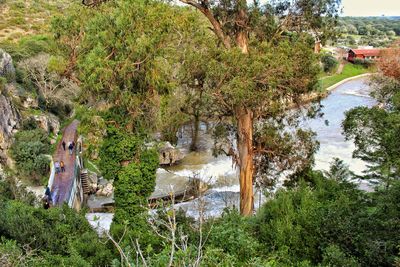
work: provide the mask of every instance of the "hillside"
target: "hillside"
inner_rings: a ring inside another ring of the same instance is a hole
[[[72,1],[60,0],[0,0],[0,42],[7,41],[16,41],[23,36],[31,34],[37,34],[47,32],[49,25],[49,21],[53,15],[62,13],[63,9]]]

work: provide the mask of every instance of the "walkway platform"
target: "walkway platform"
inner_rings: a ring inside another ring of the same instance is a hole
[[[68,144],[73,141],[77,145],[77,129],[79,121],[75,120],[64,129],[62,138],[57,145],[56,150],[53,156],[53,160],[54,162],[58,161],[59,162],[63,161],[65,166],[65,172],[61,172],[55,175],[53,185],[52,183],[51,191],[53,206],[57,206],[61,205],[65,202],[67,202],[71,192],[74,180],[75,175],[76,153],[75,147],[71,156],[69,153],[68,148]],[[64,140],[66,144],[65,150],[63,149],[62,144]]]

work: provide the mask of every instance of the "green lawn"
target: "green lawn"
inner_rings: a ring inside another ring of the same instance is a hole
[[[323,77],[320,80],[320,87],[322,91],[324,91],[329,87],[347,78],[370,72],[371,72],[371,69],[368,69],[363,67],[359,65],[356,65],[349,63],[345,65],[341,74],[335,74],[331,76]]]

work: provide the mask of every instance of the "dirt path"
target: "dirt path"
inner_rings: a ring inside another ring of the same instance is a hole
[[[53,160],[54,162],[58,161],[59,162],[63,161],[65,166],[65,172],[61,172],[55,175],[54,181],[51,190],[53,205],[60,205],[64,202],[68,201],[69,193],[70,193],[74,178],[74,171],[76,155],[75,154],[75,148],[70,156],[68,149],[68,144],[73,141],[76,145],[77,141],[77,129],[79,122],[75,120],[64,129],[63,136],[59,143],[58,142],[57,148],[53,156]],[[65,141],[66,145],[65,151],[62,146],[62,141]]]

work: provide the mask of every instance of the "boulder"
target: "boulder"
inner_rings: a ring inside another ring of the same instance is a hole
[[[113,191],[113,185],[110,183],[108,183],[104,186],[99,186],[100,189],[96,192],[96,196],[105,196],[107,197],[112,195]]]
[[[169,142],[165,142],[160,146],[158,150],[159,154],[159,161],[160,165],[171,165],[175,164],[179,161],[184,157],[180,150],[171,145]]]
[[[10,55],[4,51],[5,50],[0,49],[0,77],[6,78],[9,82],[14,80],[15,78],[15,69],[13,65],[12,59]]]

